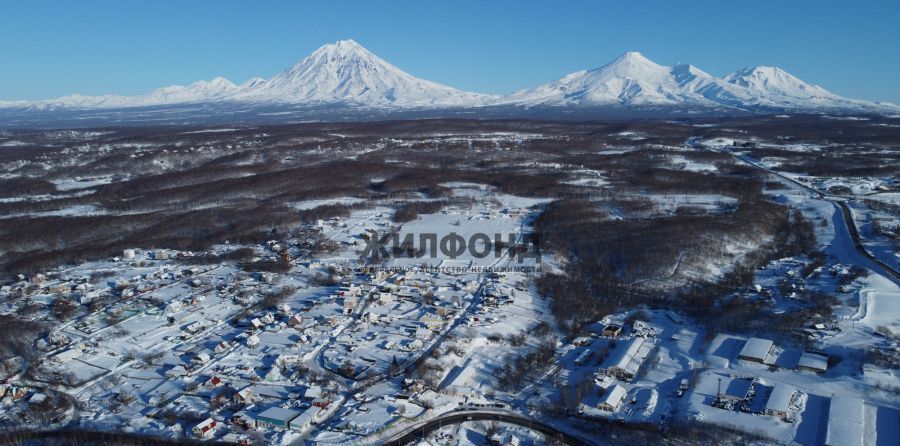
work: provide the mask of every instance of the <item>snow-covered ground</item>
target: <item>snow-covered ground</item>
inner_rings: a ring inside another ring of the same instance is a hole
[[[61,191],[65,191],[89,188],[110,183],[114,180],[112,175],[107,175],[105,176],[101,176],[89,178],[66,178],[55,181],[56,188]]]
[[[339,197],[335,198],[321,199],[309,200],[290,204],[290,206],[298,210],[307,210],[322,206],[339,205],[351,205],[360,203],[365,201],[364,199],[353,197]]]
[[[147,94],[138,96],[105,95],[99,96],[72,95],[41,101],[0,101],[0,108],[51,110],[60,108],[99,109],[202,103],[243,106],[247,103],[273,105],[289,103],[313,105],[330,104],[376,107],[471,107],[504,105],[527,106],[544,105],[567,106],[640,106],[655,105],[728,108],[736,107],[745,108],[773,107],[797,110],[824,110],[897,112],[895,105],[845,98],[803,81],[778,67],[762,66],[744,68],[722,77],[715,77],[692,65],[682,64],[667,66],[657,64],[638,52],[630,51],[601,67],[573,72],[555,81],[502,96],[469,92],[414,77],[380,58],[355,41],[347,39],[324,45],[297,63],[268,79],[253,77],[238,85],[222,77],[194,82],[186,86],[178,85],[159,88]],[[635,134],[623,131],[620,136],[628,138],[640,138]],[[834,119],[852,119],[844,116],[825,116]]]
[[[900,333],[900,287],[881,276],[873,275],[862,279],[863,288],[859,290],[860,314],[861,312],[860,322],[872,329],[881,331],[884,326],[892,333]]]
[[[753,334],[774,342],[758,363],[739,357],[751,333],[707,333],[702,324],[662,308],[618,310],[581,328],[577,335],[563,334],[535,283],[542,268],[559,271],[555,258],[518,260],[476,244],[486,256],[475,255],[470,246],[450,256],[440,242],[452,235],[468,242],[480,233],[504,242],[520,240],[546,200],[503,195],[488,185],[456,182],[440,185],[451,190],[450,205],[402,224],[392,219],[399,197],[362,206],[360,197],[338,196],[292,203],[297,211],[352,204],[348,216],[321,219],[280,239],[257,245],[217,245],[206,254],[148,249],[125,250],[120,256],[51,269],[39,277],[19,277],[0,288],[0,313],[47,320],[63,298],[77,303],[72,316],[37,343],[35,375],[13,375],[4,383],[25,388],[33,394],[54,386],[84,404],[64,418],[97,428],[117,427],[181,439],[207,415],[219,423],[211,437],[222,440],[227,433],[260,437],[269,443],[373,444],[441,414],[464,408],[504,410],[567,425],[557,412],[579,419],[660,424],[689,418],[760,434],[779,444],[820,445],[836,414],[830,409],[835,398],[857,398],[863,415],[860,443],[897,444],[897,371],[875,355],[895,353],[900,325],[900,286],[856,248],[834,197],[826,197],[771,175],[766,192],[772,200],[800,211],[812,222],[821,256],[815,253],[773,260],[754,273],[751,287],[723,297],[765,304],[768,316],[815,308],[821,298],[830,306],[818,323]],[[736,210],[739,201],[717,193],[673,194],[633,191],[618,197],[652,204],[632,212],[608,213],[621,220],[676,215],[684,210],[719,215]],[[401,240],[412,240],[425,256],[392,252],[383,264],[362,256],[368,235],[393,233]],[[617,180],[602,170],[569,168],[550,162],[541,166],[564,172],[563,182],[599,191],[611,189]],[[466,423],[438,430],[432,441],[483,443],[487,428]],[[271,411],[309,416],[303,426],[243,428],[241,418],[253,422]],[[57,179],[57,189],[76,192],[112,182],[112,177]],[[695,162],[682,152],[668,155],[671,169],[713,173],[716,164]],[[728,272],[729,262],[698,262],[690,267],[691,278],[717,278]],[[737,258],[757,248],[757,241],[716,239],[719,252]],[[814,189],[853,183],[860,194],[879,185],[806,178]],[[89,215],[105,212],[85,204],[35,215]],[[530,430],[502,426],[500,434],[514,434],[525,444],[545,441]],[[786,414],[766,413],[769,405],[787,388]],[[544,355],[513,386],[522,358]],[[868,209],[852,208],[864,238]],[[488,137],[500,147],[511,139],[529,137],[513,133]],[[18,416],[24,403],[0,407],[5,415]],[[746,388],[726,403],[719,394]],[[871,195],[895,205],[895,194]],[[637,139],[640,135],[622,131],[618,136]],[[240,261],[228,256],[241,247]],[[729,147],[729,139],[708,142]],[[828,369],[817,373],[804,364]],[[621,326],[621,334],[603,333]],[[672,270],[683,266],[679,255]]]

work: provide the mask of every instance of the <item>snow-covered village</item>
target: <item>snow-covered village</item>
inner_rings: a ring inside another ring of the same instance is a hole
[[[714,2],[418,2],[269,2],[263,7],[238,1],[128,2],[46,0],[0,4],[0,41],[6,42],[0,76],[0,446],[343,445],[374,446],[702,445],[900,446],[900,105],[896,82],[900,2],[749,2],[737,13]]]
[[[114,432],[180,441],[217,441],[241,444],[373,444],[415,442],[450,445],[476,437],[499,444],[602,443],[608,437],[641,439],[663,432],[686,441],[714,438],[732,442],[818,444],[890,444],[897,438],[897,301],[896,252],[868,222],[896,227],[898,217],[871,203],[891,203],[897,183],[881,176],[860,180],[779,172],[780,162],[766,154],[824,149],[773,142],[724,128],[674,144],[644,148],[648,126],[604,135],[606,157],[651,150],[658,161],[693,182],[688,186],[650,186],[623,170],[547,164],[530,167],[573,193],[586,190],[601,224],[671,224],[686,215],[731,218],[748,198],[719,184],[714,192],[694,182],[743,165],[762,173],[765,181],[757,198],[788,209],[788,235],[722,231],[726,247],[711,251],[665,241],[666,250],[649,250],[664,261],[644,263],[653,273],[621,270],[622,279],[639,276],[615,302],[588,299],[590,309],[557,293],[570,283],[590,288],[591,272],[582,277],[556,237],[575,217],[567,210],[547,221],[559,199],[490,181],[430,179],[436,198],[379,173],[367,182],[371,196],[329,194],[280,204],[292,218],[265,230],[255,243],[241,235],[213,240],[206,250],[132,245],[105,257],[72,261],[15,275],[0,288],[5,333],[10,339],[2,369],[0,420],[5,426],[77,426],[89,432]],[[428,139],[394,137],[362,143],[344,133],[333,140],[350,159],[379,150],[390,160],[394,151],[413,146],[477,153],[513,163],[534,144],[568,144],[571,140],[555,133],[502,132],[451,127]],[[69,204],[55,212],[44,205],[67,199],[51,196],[6,200],[8,207],[43,206],[38,222],[102,218],[99,204]],[[74,179],[62,171],[50,181],[63,194],[88,198],[124,179],[99,175]],[[238,130],[189,134],[212,145],[231,141]],[[252,128],[237,138],[254,147],[272,136]],[[178,157],[149,141],[137,150],[144,156]],[[699,277],[736,282],[731,286],[697,287]],[[306,153],[328,159],[318,140]],[[631,239],[620,256],[645,249]],[[108,136],[73,134],[61,138],[102,139]],[[27,218],[20,211],[1,220],[10,223]],[[96,218],[78,215],[84,205],[95,210]],[[847,205],[854,224],[847,221],[841,205]],[[203,149],[181,148],[205,158]],[[745,267],[746,280],[731,277]],[[602,192],[620,189],[612,199]]]

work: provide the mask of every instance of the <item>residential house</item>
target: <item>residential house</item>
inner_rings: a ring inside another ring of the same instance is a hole
[[[240,391],[236,392],[233,398],[234,403],[240,405],[252,405],[254,402],[254,395],[250,387],[246,387]]]
[[[343,299],[343,307],[346,314],[350,315],[357,306],[357,299],[351,296],[345,295]]]
[[[584,347],[589,345],[593,343],[594,339],[590,337],[586,336],[581,336],[576,338],[575,338],[572,343],[574,345],[580,347]]]
[[[206,352],[201,352],[193,357],[192,360],[195,364],[204,364],[210,361],[210,355]]]
[[[601,333],[604,337],[617,337],[621,334],[622,326],[617,324],[609,324],[604,327]]]
[[[188,373],[184,366],[179,364],[166,371],[165,374],[167,377],[172,378],[186,376]]]
[[[417,339],[426,340],[430,339],[433,335],[432,331],[428,329],[423,327],[418,327],[420,328],[416,328],[414,335]]]
[[[289,326],[293,327],[297,327],[301,325],[302,323],[302,318],[303,317],[298,314],[294,314],[289,318],[288,322],[287,322]]]
[[[196,425],[192,428],[192,432],[194,436],[200,438],[204,438],[211,437],[217,427],[217,422],[211,418],[207,418],[207,419]]]
[[[322,390],[321,386],[315,385],[311,385],[305,389],[304,394],[304,398],[311,399],[316,399],[321,398],[322,394]]]
[[[232,444],[240,446],[250,446],[254,443],[249,435],[231,432],[222,437],[222,442],[226,444]]]
[[[223,386],[224,385],[224,381],[220,378],[218,376],[214,376],[209,380],[207,382],[207,386],[210,388],[218,388]]]

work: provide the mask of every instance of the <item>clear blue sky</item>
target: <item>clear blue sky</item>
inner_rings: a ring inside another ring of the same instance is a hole
[[[626,51],[638,50],[659,64],[689,62],[716,76],[747,66],[776,65],[836,93],[852,97],[900,103],[900,1],[763,1],[741,2],[713,1],[479,1],[143,1],[26,1],[0,0],[0,99],[44,99],[76,92],[84,94],[142,94],[158,87],[223,76],[238,84],[252,76],[269,77],[326,43],[351,37],[388,61],[414,75],[467,90],[501,94],[549,81],[572,71],[600,66]]]

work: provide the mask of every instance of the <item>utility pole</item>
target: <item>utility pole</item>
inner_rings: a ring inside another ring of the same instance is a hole
[[[718,378],[718,383],[716,399],[716,403],[719,403],[720,399],[721,391],[721,378]]]

